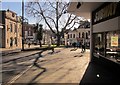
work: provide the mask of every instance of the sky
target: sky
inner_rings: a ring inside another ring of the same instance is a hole
[[[22,16],[22,2],[20,2],[20,0],[17,2],[8,2],[3,0],[1,4],[1,10],[7,10],[8,9],[16,13],[17,13],[18,16]],[[29,23],[33,24],[37,23],[36,22],[35,18],[31,17],[28,17],[24,12],[24,17],[27,18],[28,18],[29,22]]]
[[[18,16],[22,16],[22,0],[0,0],[0,9],[3,10],[7,10],[8,9],[15,12],[15,14],[16,12]],[[33,24],[37,22],[35,18],[31,17],[28,17],[24,12],[24,16],[30,21],[28,22]],[[41,0],[39,1],[44,2],[49,1],[47,0]],[[25,2],[30,1],[32,0],[24,0]],[[51,1],[57,1],[55,0],[50,0]],[[68,1],[70,0],[66,0],[64,1]],[[60,1],[61,0],[59,0],[59,1]],[[2,2],[1,3],[1,1],[2,1]],[[25,3],[24,2],[24,4],[25,4]]]

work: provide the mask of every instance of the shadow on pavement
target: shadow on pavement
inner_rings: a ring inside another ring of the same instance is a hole
[[[81,80],[79,85],[118,85],[120,82],[120,78],[117,74],[112,72],[104,67],[99,65],[95,63],[89,63],[89,64],[86,70],[84,75],[83,76],[82,80]]]
[[[50,52],[47,54],[52,54],[50,55],[55,54],[60,52],[62,51],[55,51],[57,52],[52,51],[54,52]]]
[[[35,80],[41,75],[45,72],[46,72],[46,68],[42,67],[36,63],[34,63],[34,66],[40,69],[43,69],[43,71],[38,74],[33,78],[32,78],[28,84],[26,85],[32,85],[32,84],[34,81]]]
[[[76,48],[72,49],[69,51],[76,51],[78,49]]]

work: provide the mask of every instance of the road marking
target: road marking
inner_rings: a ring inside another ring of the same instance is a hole
[[[31,66],[27,66],[29,67],[21,73],[19,74],[13,78],[8,82],[7,81],[7,85],[11,85],[13,83],[25,73],[34,65],[29,65]]]

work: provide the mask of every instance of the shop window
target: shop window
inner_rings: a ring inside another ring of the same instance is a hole
[[[104,33],[100,33],[98,34],[94,34],[94,43],[93,41],[94,45],[94,52],[95,54],[104,56],[105,54],[105,34]]]
[[[115,62],[119,62],[120,64],[120,31],[115,31],[111,32],[109,32],[94,34],[94,35],[93,39],[94,38],[93,46],[94,44],[94,55],[96,56],[97,55],[105,57]]]
[[[118,61],[119,63],[120,59],[120,31],[116,31],[112,32],[108,32],[106,35],[106,41],[107,39],[106,44],[106,57],[114,61]]]

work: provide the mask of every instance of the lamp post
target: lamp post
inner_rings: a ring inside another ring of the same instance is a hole
[[[23,30],[24,30],[23,26],[24,16],[24,0],[22,0],[22,46],[22,50],[24,50],[24,31]]]

